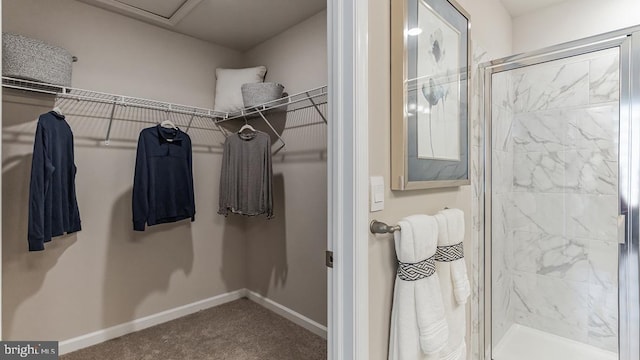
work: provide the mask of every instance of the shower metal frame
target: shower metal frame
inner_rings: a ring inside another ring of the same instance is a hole
[[[640,220],[640,26],[635,26],[553,46],[538,50],[507,57],[483,63],[479,67],[480,80],[483,85],[483,100],[480,105],[484,120],[484,135],[481,139],[484,169],[483,203],[479,205],[484,211],[484,241],[480,241],[479,257],[481,276],[479,283],[479,334],[480,360],[492,360],[491,291],[491,225],[492,213],[491,195],[492,191],[491,174],[492,146],[491,142],[492,116],[492,75],[501,72],[613,48],[619,48],[620,64],[619,72],[620,84],[619,114],[618,191],[620,230],[624,233],[624,241],[619,246],[618,279],[618,347],[620,360],[635,360],[640,358],[640,276],[639,272]]]

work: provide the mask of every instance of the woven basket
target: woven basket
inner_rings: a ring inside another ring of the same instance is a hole
[[[269,82],[265,82],[263,83],[248,83],[241,86],[243,101],[245,107],[252,107],[276,100],[282,97],[284,88],[281,84]],[[279,103],[274,102],[268,105],[275,105]]]
[[[41,41],[33,39],[21,35],[6,33],[2,33],[2,75],[10,77],[41,82],[64,86],[71,86],[72,65],[73,57],[66,49],[47,44]]]

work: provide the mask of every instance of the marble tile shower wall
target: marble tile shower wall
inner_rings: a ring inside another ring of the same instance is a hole
[[[618,57],[616,52],[602,52],[541,65],[524,68],[494,78],[493,157],[493,233],[494,338],[499,339],[513,322],[613,351],[617,350],[617,232],[616,223],[617,205]]]

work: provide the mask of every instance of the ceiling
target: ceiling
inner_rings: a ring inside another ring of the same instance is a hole
[[[512,17],[517,17],[533,11],[560,3],[568,1],[569,0],[501,0],[501,1]]]
[[[78,0],[83,2],[103,8],[197,38],[240,51],[245,51],[293,26],[326,8],[327,0]],[[550,6],[565,2],[569,0],[500,0],[513,18]]]
[[[83,2],[103,8],[184,34],[240,51],[245,51],[297,24],[326,8],[326,0],[78,0]]]

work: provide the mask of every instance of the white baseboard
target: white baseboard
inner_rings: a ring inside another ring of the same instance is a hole
[[[169,321],[195,313],[202,310],[217,306],[245,297],[247,293],[246,288],[223,294],[189,304],[168,310],[108,328],[70,339],[59,342],[59,352],[61,355],[97,344],[137,331]]]
[[[62,355],[116,338],[131,333],[138,331],[173,320],[207,309],[246,297],[252,301],[308,330],[317,335],[327,339],[327,327],[320,324],[280,304],[257,293],[244,289],[240,289],[235,291],[223,294],[151,315],[105,329],[97,331],[77,337],[59,342],[59,353]]]
[[[252,291],[247,290],[247,298],[253,301],[271,311],[287,319],[300,326],[325,339],[327,339],[327,327],[320,324],[311,319],[272,300]]]

